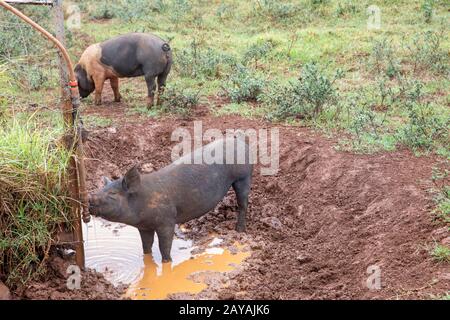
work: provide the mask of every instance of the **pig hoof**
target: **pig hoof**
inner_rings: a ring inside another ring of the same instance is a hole
[[[172,261],[172,259],[170,258],[162,258],[162,263],[168,263]]]
[[[236,226],[236,231],[239,232],[245,232],[246,231],[246,227],[244,226]]]
[[[154,98],[152,97],[147,97],[147,108],[149,109],[153,106],[154,102]]]

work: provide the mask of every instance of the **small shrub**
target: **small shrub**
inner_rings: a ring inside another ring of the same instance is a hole
[[[345,149],[360,153],[370,153],[382,150],[390,151],[395,149],[398,142],[394,133],[389,124],[390,119],[388,115],[400,101],[400,90],[385,79],[381,77],[373,87],[362,88],[356,93],[350,95],[339,101],[333,121],[337,126],[351,133],[351,138],[345,138],[340,141],[341,146]]]
[[[303,97],[304,101],[312,107],[313,114],[316,115],[321,112],[324,106],[336,101],[337,92],[334,86],[335,81],[343,76],[342,71],[338,69],[333,78],[328,77],[320,67],[317,64],[311,63],[306,65],[305,65],[300,78],[300,92]]]
[[[114,5],[109,2],[110,7],[112,4],[113,9],[116,13],[118,18],[126,22],[132,23],[141,20],[146,19],[150,15],[151,11],[151,7],[148,0],[121,0],[116,4]]]
[[[302,105],[302,100],[301,96],[297,94],[296,89],[298,84],[295,82],[290,82],[286,85],[280,85],[276,84],[269,86],[267,90],[261,95],[260,99],[264,105],[268,106],[274,110],[269,113],[267,117],[271,120],[282,120],[290,118],[302,118],[304,113],[301,107]]]
[[[284,3],[280,1],[274,0],[256,0],[257,4],[255,8],[256,13],[264,16],[268,17],[273,20],[277,20],[279,19],[283,20],[294,16],[299,10],[298,6],[291,3]]]
[[[225,2],[221,2],[221,3],[219,6],[216,11],[216,15],[220,20],[224,20],[229,18],[233,16],[234,14],[235,8],[233,5],[224,3]]]
[[[16,84],[20,85],[21,87],[25,87],[30,90],[38,90],[42,88],[50,87],[50,81],[52,77],[51,70],[53,69],[49,66],[44,66],[31,62],[21,61],[19,60],[18,62],[11,60],[9,67],[9,72],[12,78],[15,79]]]
[[[450,118],[444,114],[441,114],[429,101],[423,102],[423,84],[420,82],[415,82],[411,87],[404,90],[402,100],[402,104],[406,111],[407,121],[404,125],[397,130],[398,140],[402,143],[414,150],[421,150],[430,151],[435,145],[442,144],[447,145],[450,137],[449,134]]]
[[[359,9],[356,4],[355,5],[352,1],[348,1],[342,2],[340,0],[340,3],[339,1],[335,10],[335,15],[339,17],[345,16],[348,15],[353,15],[359,12]]]
[[[238,64],[234,68],[227,82],[224,90],[228,95],[232,102],[252,101],[256,101],[262,92],[265,85],[265,80],[260,76],[253,71],[249,69],[244,66]]]
[[[268,56],[270,52],[272,52],[274,46],[272,42],[273,41],[259,41],[249,47],[245,52],[243,56],[243,60],[246,64],[253,61],[255,69],[256,68],[258,68],[258,61]]]
[[[185,90],[179,91],[172,88],[166,88],[163,94],[160,98],[162,109],[163,112],[175,114],[185,117],[189,116],[192,112],[194,108],[198,105],[200,97],[200,91],[196,92],[189,90]]]
[[[234,61],[234,58],[217,52],[210,48],[204,49],[195,38],[189,46],[176,52],[176,59],[177,63],[175,67],[181,77],[204,78],[220,78],[222,75],[222,70]]]
[[[381,78],[377,80],[375,91],[374,96],[375,94],[374,100],[372,104],[372,109],[383,110],[386,112],[399,100],[399,89],[397,89],[393,86],[390,85],[388,81],[385,77],[381,77]]]
[[[373,46],[369,60],[369,65],[372,70],[376,72],[376,74],[384,76],[385,75],[390,78],[394,78],[400,74],[400,62],[396,55],[396,51],[392,45],[386,38],[380,41],[376,41]]]
[[[18,57],[35,55],[43,49],[47,49],[51,47],[51,44],[47,42],[43,42],[42,38],[37,31],[16,16],[5,10],[0,10],[0,62],[3,58],[12,59]],[[51,18],[52,16],[49,8],[42,6],[20,6],[19,9],[41,25],[48,30],[54,30],[53,22]]]
[[[331,78],[325,74],[321,68],[316,63],[309,63],[304,66],[301,76],[297,81],[291,82],[285,86],[274,86],[262,96],[261,100],[266,104],[275,107],[275,110],[269,114],[269,118],[281,120],[289,118],[315,118],[327,106],[334,104],[337,100],[337,91],[334,85],[335,81],[342,77],[342,73],[339,69],[335,75]]]
[[[169,10],[169,17],[170,21],[176,25],[177,25],[181,22],[184,21],[185,17],[191,14],[192,12],[192,4],[187,0],[171,0]]]
[[[430,23],[432,19],[433,14],[434,0],[425,0],[422,5],[421,7],[425,21],[426,23]]]
[[[435,108],[432,107],[430,103],[407,103],[406,106],[407,110],[408,122],[398,130],[398,140],[414,150],[423,150],[430,151],[437,141],[448,141],[448,129],[450,124],[450,120],[442,117],[441,115],[437,113]]]
[[[167,11],[169,6],[166,0],[154,0],[150,2],[149,7],[150,5],[150,10],[154,12],[163,13]]]
[[[32,90],[37,90],[41,88],[49,81],[49,77],[47,72],[45,72],[45,69],[41,68],[38,66],[30,66],[25,73],[28,84],[28,87]]]
[[[425,32],[414,35],[413,40],[408,44],[406,46],[413,63],[414,72],[420,68],[424,70],[428,70],[430,69],[438,73],[445,74],[449,71],[449,56],[447,51],[442,47],[442,43],[446,40],[447,35],[445,31],[437,32],[439,31],[427,31]]]
[[[329,3],[329,0],[310,0],[310,5],[312,8],[316,8],[320,6],[322,6]]]
[[[375,136],[379,136],[377,130],[380,125],[377,122],[377,114],[367,104],[363,104],[352,102],[352,109],[355,110],[353,118],[351,119],[350,128],[349,128],[352,132],[356,134],[357,140],[360,145],[361,143],[362,135],[368,131],[372,131]]]
[[[107,20],[116,17],[116,8],[111,3],[111,2],[106,1],[102,1],[96,6],[94,11],[90,14],[91,18],[98,20]]]

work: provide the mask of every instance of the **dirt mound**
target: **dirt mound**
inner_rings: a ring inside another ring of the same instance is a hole
[[[198,241],[214,232],[229,241],[242,240],[251,246],[253,254],[243,271],[233,276],[230,287],[221,290],[219,298],[273,299],[317,299],[428,298],[432,294],[443,293],[450,285],[448,267],[431,260],[428,246],[448,236],[448,232],[434,224],[430,215],[432,204],[426,191],[431,187],[432,168],[438,160],[428,157],[416,157],[406,150],[372,155],[357,155],[336,151],[330,141],[304,128],[280,127],[280,170],[276,176],[261,176],[257,165],[254,175],[247,226],[248,235],[240,235],[233,231],[236,221],[236,201],[231,191],[213,212],[186,224],[190,236]],[[171,131],[180,125],[192,131],[193,122],[170,119],[156,120],[151,120],[130,124],[126,123],[92,132],[87,147],[88,156],[87,169],[90,173],[88,183],[91,190],[101,186],[101,175],[119,177],[137,160],[149,171],[156,170],[170,163],[171,147],[176,143],[170,141]],[[268,123],[231,116],[216,118],[206,116],[198,120],[203,120],[203,130],[214,127],[223,131],[228,128],[271,128]],[[378,266],[381,272],[381,290],[369,290],[366,285],[368,266]]]

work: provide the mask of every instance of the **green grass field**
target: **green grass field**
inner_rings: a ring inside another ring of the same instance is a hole
[[[418,153],[433,151],[448,158],[449,90],[449,15],[445,1],[333,1],[329,0],[281,1],[263,0],[243,2],[235,1],[134,0],[130,1],[81,1],[80,8],[82,15],[81,28],[68,31],[69,49],[75,62],[89,44],[129,32],[152,32],[169,41],[174,52],[175,62],[168,84],[182,94],[185,89],[200,93],[200,101],[207,102],[209,96],[222,95],[230,97],[230,104],[215,113],[222,114],[229,112],[247,117],[266,117],[273,121],[293,121],[332,133],[347,132],[352,138],[339,141],[339,148],[363,153],[394,149],[399,144],[405,144]],[[6,83],[5,92],[14,95],[14,103],[23,104],[27,100],[47,102],[40,94],[45,88],[46,98],[55,86],[55,73],[32,70],[23,79],[9,62],[13,57],[1,63],[0,83]],[[123,88],[137,110],[143,110],[140,96],[146,90],[125,82]],[[380,22],[378,28],[367,28],[371,20],[370,5],[375,5],[379,10]],[[308,64],[316,64],[318,70],[302,83],[297,83]],[[280,105],[279,101],[293,93],[289,88],[293,82],[303,93]],[[37,41],[36,56],[46,47],[31,33],[33,43]],[[45,9],[34,9],[31,14],[44,21]],[[23,97],[23,84],[37,88]],[[248,110],[248,101],[258,102],[259,110]],[[330,81],[339,70],[340,76],[331,86]],[[329,88],[334,92],[329,95],[323,95]],[[311,108],[320,110],[311,115]],[[55,92],[50,101],[57,99]]]

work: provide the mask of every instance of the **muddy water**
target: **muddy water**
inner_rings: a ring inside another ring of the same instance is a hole
[[[231,271],[247,257],[249,256],[249,252],[242,251],[238,245],[233,255],[229,250],[220,247],[222,240],[213,236],[207,248],[201,253],[193,255],[192,251],[196,248],[191,240],[175,238],[172,247],[172,263],[161,263],[161,258],[158,246],[158,240],[156,234],[152,255],[143,255],[140,235],[136,228],[121,224],[108,222],[94,217],[88,225],[84,224],[83,231],[85,242],[86,266],[103,273],[108,280],[115,284],[123,283],[130,285],[125,295],[133,299],[163,299],[172,293],[186,292],[195,294],[205,289],[207,285],[199,280],[195,282],[190,278],[193,274],[204,271],[223,272]]]

